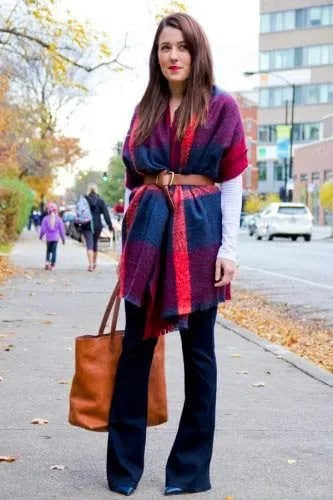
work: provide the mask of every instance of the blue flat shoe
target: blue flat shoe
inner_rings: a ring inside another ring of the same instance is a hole
[[[136,488],[131,486],[127,486],[123,485],[125,486],[116,486],[110,487],[110,490],[123,495],[125,496],[129,496],[134,493],[134,492]]]
[[[164,494],[165,496],[174,495],[178,495],[185,494],[186,492],[183,488],[172,486],[166,486],[165,489]]]

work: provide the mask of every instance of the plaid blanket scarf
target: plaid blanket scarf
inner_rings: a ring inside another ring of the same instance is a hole
[[[221,192],[218,186],[172,186],[170,192],[176,209],[171,211],[163,191],[155,185],[143,185],[143,175],[157,173],[165,169],[184,174],[201,174],[220,182],[236,177],[247,167],[247,160],[243,129],[237,104],[230,95],[214,87],[210,104],[207,124],[193,129],[189,126],[182,141],[177,141],[175,121],[171,124],[168,110],[145,142],[137,147],[134,143],[134,133],[140,119],[135,111],[123,150],[123,157],[126,167],[126,186],[132,190],[130,205],[125,215],[122,229],[123,245],[120,270],[121,296],[136,305],[145,307],[147,311],[144,338],[155,337],[174,329],[187,328],[188,316],[191,312],[207,309],[230,298],[230,287],[214,288],[214,279],[216,255],[221,244],[222,234]]]

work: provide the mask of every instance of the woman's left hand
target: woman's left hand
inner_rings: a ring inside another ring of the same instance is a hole
[[[216,258],[215,275],[215,287],[224,286],[231,282],[235,275],[236,269],[236,263],[230,259],[224,258]]]

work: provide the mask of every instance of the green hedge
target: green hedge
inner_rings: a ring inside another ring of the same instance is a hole
[[[11,178],[0,178],[0,242],[6,242],[13,241],[26,225],[33,201],[33,193],[30,188],[22,180]]]

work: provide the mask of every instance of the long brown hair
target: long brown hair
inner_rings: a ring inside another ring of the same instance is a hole
[[[160,34],[165,27],[171,27],[181,31],[191,56],[191,69],[182,101],[177,113],[177,136],[180,140],[184,135],[187,128],[190,124],[195,126],[204,124],[207,118],[209,101],[213,84],[213,73],[211,52],[207,38],[201,26],[189,15],[182,13],[176,13],[166,17],[160,22],[155,35],[149,61],[149,81],[144,94],[139,104],[139,124],[135,136],[135,144],[140,144],[148,137],[168,106],[170,94],[168,82],[161,71],[158,60],[158,45]]]

